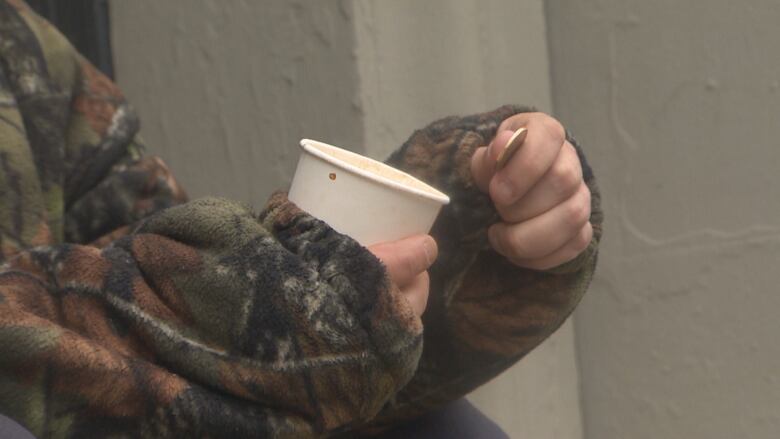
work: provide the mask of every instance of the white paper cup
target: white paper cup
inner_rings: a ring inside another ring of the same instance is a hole
[[[450,202],[448,196],[408,174],[377,161],[346,150],[313,140],[304,139],[299,142],[303,150],[298,163],[288,198],[303,210],[324,221],[337,231],[350,236],[364,246],[429,232],[442,206]]]

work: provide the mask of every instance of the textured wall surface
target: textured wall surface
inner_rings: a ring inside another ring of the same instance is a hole
[[[303,137],[317,138],[383,159],[415,129],[439,117],[483,111],[505,103],[524,103],[550,110],[548,59],[541,0],[518,2],[511,0],[405,1],[231,1],[112,1],[112,24],[118,81],[142,116],[143,132],[152,153],[163,155],[193,196],[218,194],[261,205],[271,190],[288,185],[298,153],[297,140]],[[515,437],[577,439],[582,437],[572,324],[567,324],[552,338],[505,375],[474,393],[471,399]]]
[[[555,0],[546,4],[554,104],[563,121],[587,145],[604,194],[607,224],[598,277],[577,314],[577,342],[586,437],[597,439],[683,438],[688,439],[777,438],[780,431],[780,328],[779,311],[780,215],[780,154],[776,127],[780,116],[780,57],[776,56],[780,32],[780,4],[773,0],[691,2],[620,0],[581,1]]]
[[[224,0],[170,1],[135,0],[111,2],[112,28],[117,80],[142,117],[142,132],[151,152],[162,156],[172,167],[192,196],[221,195],[261,206],[273,189],[288,185],[299,153],[297,142],[303,136],[358,148],[362,145],[362,126],[357,92],[358,80],[354,65],[352,24],[348,2],[308,2],[301,0],[276,0],[259,2],[248,0]]]
[[[361,83],[361,99],[365,117],[366,143],[372,152],[388,153],[424,122],[452,114],[468,114],[511,103],[532,105],[550,111],[549,69],[542,2],[538,0],[517,2],[509,0],[485,2],[476,0],[390,1],[355,1],[357,57]]]

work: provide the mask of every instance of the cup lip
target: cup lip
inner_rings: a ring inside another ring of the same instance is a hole
[[[450,198],[445,194],[413,176],[407,173],[368,157],[322,142],[305,138],[300,140],[300,146],[306,152],[327,162],[353,173],[383,185],[390,186],[396,189],[429,199],[444,205],[450,203]],[[325,153],[316,148],[315,145],[319,145],[328,148],[332,148],[351,156],[374,163],[380,166],[405,175],[428,188],[432,192],[427,192],[417,188],[405,185],[384,176],[369,172],[347,162]]]

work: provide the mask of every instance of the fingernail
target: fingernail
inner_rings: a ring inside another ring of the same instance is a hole
[[[495,195],[499,203],[504,204],[509,204],[513,202],[515,196],[514,189],[511,183],[505,179],[501,178],[497,182],[496,191]]]

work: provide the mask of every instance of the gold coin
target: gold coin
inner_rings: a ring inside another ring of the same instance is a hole
[[[508,141],[505,147],[499,155],[496,162],[496,170],[502,169],[520,147],[526,139],[528,130],[524,127],[515,131]]]

